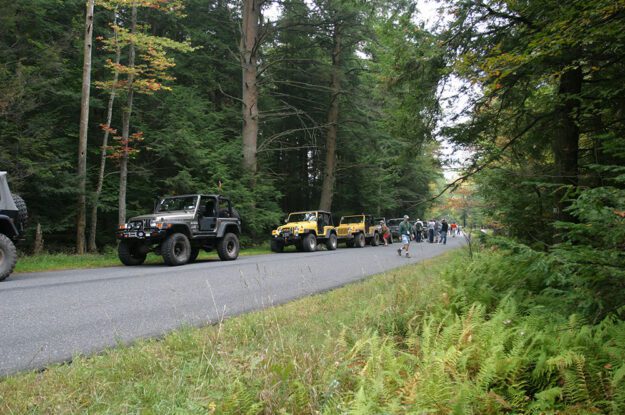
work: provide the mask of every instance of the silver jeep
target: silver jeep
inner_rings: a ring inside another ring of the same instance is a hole
[[[201,249],[208,251],[216,249],[221,260],[236,260],[240,250],[239,238],[241,231],[241,221],[239,215],[227,198],[217,195],[192,194],[162,198],[156,205],[154,213],[130,218],[125,224],[120,224],[116,235],[119,240],[118,255],[122,263],[129,266],[143,264],[149,251],[162,256],[167,265],[181,265],[195,261]]]

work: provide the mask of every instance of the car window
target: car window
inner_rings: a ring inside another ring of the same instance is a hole
[[[162,199],[158,206],[157,205],[156,213],[183,211],[187,212],[194,211],[197,203],[198,196],[184,196],[182,197],[171,197]]]

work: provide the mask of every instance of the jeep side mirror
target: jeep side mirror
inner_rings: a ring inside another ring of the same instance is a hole
[[[284,221],[285,224],[288,223],[288,218],[285,218]]]

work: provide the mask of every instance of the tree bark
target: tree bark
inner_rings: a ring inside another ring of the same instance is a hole
[[[81,103],[79,138],[78,161],[78,193],[76,235],[76,250],[77,254],[85,254],[85,248],[86,208],[86,179],[87,149],[89,113],[91,71],[94,6],[95,0],[88,0],[86,4],[86,11],[84,41],[83,64]]]
[[[133,86],[134,76],[133,70],[135,66],[135,46],[134,41],[132,38],[129,43],[128,66],[130,70],[127,81],[127,102],[122,114],[122,156],[120,162],[120,173],[118,215],[118,222],[121,224],[126,222],[126,198],[129,152],[129,128],[132,111],[134,90]],[[137,12],[137,5],[133,2],[131,16],[131,34],[136,34]]]
[[[35,238],[33,252],[34,255],[38,255],[42,253],[43,253],[44,247],[44,243],[42,231],[40,223],[37,223],[35,234]]]
[[[341,61],[340,57],[341,51],[341,25],[335,23],[333,31],[333,41],[332,62],[330,87],[331,93],[331,99],[327,118],[326,145],[326,153],[323,179],[319,209],[329,211],[331,210],[336,176],[336,148],[338,127],[339,109],[339,103],[341,88]]]
[[[92,206],[88,248],[90,252],[96,252],[97,250],[96,238],[97,228],[98,206],[100,196],[102,191],[107,157],[107,149],[108,141],[112,119],[113,108],[116,95],[116,87],[119,77],[119,73],[116,69],[114,73],[113,85],[110,93],[107,110],[107,117],[106,128],[103,139],[100,155],[100,166],[97,184]],[[117,67],[120,64],[121,56],[121,49],[118,43],[116,49],[116,54],[115,63]]]
[[[581,92],[583,75],[581,67],[564,70],[561,76],[558,93],[560,100],[558,111],[558,124],[552,142],[552,148],[554,156],[556,183],[562,186],[555,192],[556,202],[555,216],[557,220],[564,220],[569,221],[574,219],[565,211],[569,204],[565,199],[567,190],[570,186],[576,187],[578,183],[578,165],[580,133],[577,120],[580,105],[580,101],[577,95]]]
[[[246,171],[255,176],[257,170],[257,140],[259,128],[258,116],[257,55],[259,44],[259,27],[261,15],[261,0],[243,0],[240,53],[242,72],[242,109],[243,123],[242,130],[243,152],[243,165]]]

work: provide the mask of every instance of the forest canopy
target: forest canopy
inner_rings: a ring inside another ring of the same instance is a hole
[[[410,211],[411,215],[422,215],[434,181],[441,176],[441,166],[433,151],[439,146],[432,134],[440,115],[436,89],[446,68],[438,37],[416,22],[417,11],[410,2],[302,1],[256,2],[204,1],[109,1],[95,1],[85,192],[90,218],[96,218],[91,249],[113,242],[113,232],[120,220],[151,209],[158,196],[199,192],[222,193],[231,197],[243,217],[245,234],[259,239],[289,211],[325,207],[339,215],[363,212],[391,216]],[[0,168],[9,172],[12,189],[28,201],[32,223],[40,223],[49,249],[74,245],[80,176],[75,169],[79,120],[85,1],[66,1],[61,9],[56,0],[3,2],[0,25]],[[253,105],[246,104],[252,82],[257,94]],[[249,17],[244,6],[253,2],[259,15]],[[256,26],[248,49],[242,40],[253,34],[243,23]],[[268,8],[279,11],[278,18],[262,17]],[[247,68],[255,81],[241,82]],[[254,146],[248,144],[255,125]],[[242,106],[252,108],[248,119]]]

